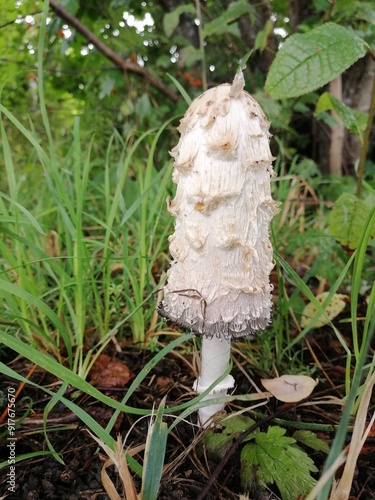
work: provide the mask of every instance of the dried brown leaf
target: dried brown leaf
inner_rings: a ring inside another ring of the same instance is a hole
[[[104,387],[123,387],[134,377],[134,373],[130,370],[128,366],[119,360],[111,357],[105,354],[100,354],[96,360],[90,372],[90,383]]]
[[[264,387],[277,399],[283,402],[293,403],[301,400],[309,396],[317,384],[315,380],[310,377],[302,375],[284,375],[280,377],[272,379],[262,379],[261,382]]]

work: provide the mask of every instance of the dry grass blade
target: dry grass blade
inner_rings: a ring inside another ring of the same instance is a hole
[[[345,462],[346,458],[344,450],[336,459],[330,467],[320,478],[314,487],[311,491],[306,498],[306,500],[315,500],[326,484],[334,474],[341,466]]]
[[[121,500],[121,497],[118,493],[112,481],[109,477],[106,471],[106,470],[109,466],[113,465],[113,461],[111,459],[107,459],[104,464],[101,471],[101,478],[102,484],[105,490],[109,496],[111,500]]]
[[[101,478],[103,486],[112,500],[121,500],[122,497],[119,495],[112,481],[107,474],[106,469],[113,464],[117,469],[123,485],[123,488],[126,500],[137,500],[139,499],[134,482],[130,473],[126,459],[126,454],[132,456],[138,453],[144,449],[144,445],[139,446],[130,450],[124,451],[121,436],[118,436],[116,444],[116,450],[114,451],[107,446],[106,444],[91,433],[90,434],[92,437],[106,453],[109,458],[104,464],[101,473]]]
[[[332,488],[331,497],[330,495],[331,500],[345,500],[349,498],[352,483],[358,458],[369,433],[374,422],[375,417],[375,413],[374,413],[370,422],[365,431],[367,414],[371,399],[372,392],[375,381],[375,372],[366,385],[362,397],[358,410],[355,422],[350,446],[344,470],[340,481]]]
[[[130,473],[126,459],[126,453],[124,453],[122,443],[121,436],[118,436],[116,447],[116,454],[118,461],[116,465],[123,485],[126,500],[137,500],[138,496],[134,482]],[[137,448],[144,448],[142,446]]]

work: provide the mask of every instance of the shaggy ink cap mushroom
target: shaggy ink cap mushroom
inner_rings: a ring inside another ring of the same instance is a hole
[[[224,84],[206,91],[190,105],[178,128],[181,135],[178,145],[170,151],[174,161],[173,181],[177,184],[175,199],[167,200],[169,212],[175,217],[175,232],[169,237],[170,251],[173,258],[164,290],[164,297],[158,309],[160,315],[206,339],[217,340],[215,350],[211,341],[209,348],[217,359],[209,362],[203,346],[202,373],[195,386],[199,393],[210,385],[224,372],[216,367],[213,380],[209,377],[202,382],[205,362],[214,367],[219,356],[228,368],[230,340],[250,336],[267,327],[271,320],[272,297],[269,276],[274,264],[269,232],[270,222],[278,210],[278,203],[271,198],[272,157],[269,146],[269,123],[256,100],[244,90],[244,79],[241,71],[236,76],[232,85]],[[233,386],[233,379],[230,375],[216,388],[219,393]]]

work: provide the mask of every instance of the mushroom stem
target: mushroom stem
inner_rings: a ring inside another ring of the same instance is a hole
[[[227,371],[229,365],[230,355],[230,340],[225,338],[223,333],[222,337],[213,336],[212,338],[202,337],[201,366],[201,370],[199,378],[196,381],[193,388],[200,394],[206,390],[219,378]],[[227,395],[227,390],[234,386],[234,378],[228,374],[225,378],[214,387],[203,399],[204,401]],[[212,416],[224,408],[224,402],[203,407],[199,409],[199,421],[202,426],[207,426]]]

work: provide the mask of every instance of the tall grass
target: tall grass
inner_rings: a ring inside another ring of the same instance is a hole
[[[83,376],[87,373],[88,359],[84,354],[88,329],[95,329],[94,341],[100,340],[102,346],[125,324],[129,324],[134,341],[140,343],[144,342],[153,310],[154,294],[158,284],[152,270],[165,249],[170,220],[166,218],[165,194],[170,175],[168,164],[158,173],[153,162],[158,141],[168,122],[157,131],[149,131],[135,138],[130,137],[125,141],[115,132],[110,142],[104,163],[104,185],[98,187],[101,174],[96,171],[91,162],[91,146],[84,153],[80,139],[79,117],[75,120],[71,146],[63,157],[58,156],[57,148],[44,148],[33,130],[23,126],[11,112],[1,107],[2,114],[19,130],[34,149],[39,160],[39,178],[36,182],[38,205],[27,208],[27,195],[24,206],[18,194],[21,188],[4,125],[1,129],[9,194],[2,193],[1,203],[3,232],[8,236],[0,242],[3,270],[0,285],[8,326],[32,343],[38,343],[60,360],[60,341],[62,340],[71,368]],[[112,284],[115,273],[121,275],[124,292],[120,289],[117,295],[124,295],[122,316],[116,318],[111,303],[115,298]],[[139,156],[141,150],[146,151],[147,158],[145,166]],[[121,153],[117,159],[113,159],[112,147],[118,151],[120,145]],[[53,248],[47,245],[51,239],[54,243]]]

